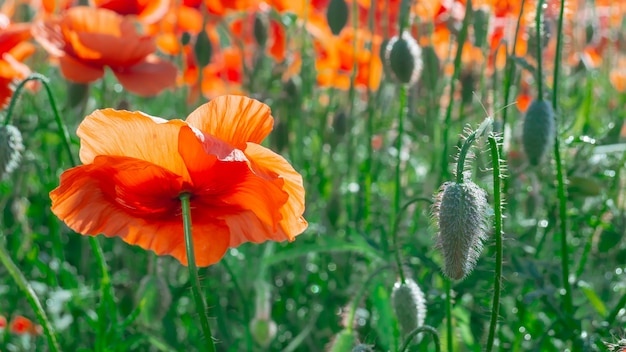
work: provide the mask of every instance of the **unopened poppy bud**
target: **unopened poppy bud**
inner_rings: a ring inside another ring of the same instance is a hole
[[[262,47],[266,45],[268,38],[268,30],[267,19],[261,13],[256,13],[254,20],[254,37],[258,45]]]
[[[353,348],[351,352],[374,352],[372,345],[362,344],[358,344]]]
[[[487,39],[489,28],[489,21],[490,15],[488,7],[482,7],[475,10],[472,17],[474,32],[474,46],[480,48],[487,43]]]
[[[335,133],[337,136],[341,136],[345,135],[348,129],[348,122],[347,115],[342,111],[340,111],[334,115],[333,122],[333,129]]]
[[[277,325],[274,321],[270,319],[266,319],[254,318],[250,323],[250,329],[253,339],[260,345],[264,348],[268,347],[276,336],[277,332]]]
[[[396,282],[393,288],[391,299],[392,307],[396,316],[401,332],[405,336],[418,327],[423,325],[426,317],[427,310],[423,293],[415,281],[411,279],[407,279],[404,283]]]
[[[352,330],[343,329],[333,337],[331,341],[327,347],[327,352],[351,352],[354,347],[357,343],[357,338],[355,334]]]
[[[209,64],[211,59],[213,48],[212,50],[212,45],[207,33],[204,29],[198,33],[194,46],[194,51],[197,63],[200,68],[203,68]]]
[[[421,86],[430,91],[434,90],[437,86],[439,80],[441,76],[441,67],[439,58],[433,46],[431,45],[427,45],[422,48],[422,56],[423,68],[421,76]]]
[[[163,318],[169,309],[172,301],[172,296],[168,286],[164,279],[159,276],[153,275],[148,275],[141,280],[137,293],[136,300],[142,305],[139,318],[142,322],[148,325]]]
[[[295,101],[295,99],[299,97],[299,94],[301,90],[302,83],[302,79],[298,76],[292,76],[284,83],[283,88],[283,89],[287,96],[290,100]]]
[[[331,0],[328,6],[326,15],[328,23],[332,33],[335,35],[338,35],[347,23],[348,19],[349,10],[345,0]]]
[[[444,263],[442,270],[445,275],[451,279],[460,280],[466,277],[473,269],[482,251],[483,243],[487,238],[488,206],[486,192],[473,182],[467,180],[462,183],[447,183],[442,186],[443,190],[439,193],[435,208],[434,218],[437,223],[439,230],[436,241],[436,245],[442,252]]]
[[[556,134],[556,129],[553,110],[551,104],[544,100],[534,100],[530,105],[527,111],[523,126],[522,137],[522,144],[530,164],[535,166],[540,164],[553,145]]]
[[[409,32],[405,31],[401,37],[396,36],[389,40],[386,47],[385,59],[385,63],[394,78],[399,82],[410,86],[416,83],[420,76],[423,67],[421,48]]]
[[[0,179],[5,176],[10,174],[18,167],[24,147],[22,141],[22,137],[20,131],[12,125],[4,125],[0,127]]]
[[[183,46],[189,44],[189,43],[191,40],[191,34],[188,32],[186,31],[182,33],[181,38],[181,43]]]

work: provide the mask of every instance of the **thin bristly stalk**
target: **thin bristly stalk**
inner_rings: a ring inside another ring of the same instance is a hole
[[[60,351],[55,332],[50,322],[47,317],[46,313],[37,297],[37,295],[20,270],[12,260],[9,253],[5,250],[3,242],[0,245],[0,260],[23,293],[34,312],[37,317],[38,322],[42,325],[44,333],[48,341],[48,349],[53,352]]]
[[[492,350],[495,338],[497,328],[500,305],[500,299],[502,279],[502,256],[503,258],[502,225],[503,218],[502,211],[501,180],[500,150],[497,139],[492,133],[488,138],[491,154],[493,173],[494,215],[495,216],[494,225],[495,246],[496,254],[493,297],[492,301],[491,318],[487,343],[486,350],[489,352]]]
[[[192,225],[190,199],[190,194],[184,193],[179,196],[181,203],[185,242],[188,264],[188,268],[191,285],[192,294],[194,298],[196,311],[199,317],[206,344],[203,350],[210,352],[216,351],[212,336],[211,330],[207,315],[207,306],[202,294],[195,257],[194,247],[192,235]]]
[[[452,311],[452,301],[451,294],[452,290],[451,285],[451,280],[447,277],[444,276],[444,287],[446,298],[444,302],[446,321],[446,331],[447,329],[446,338],[447,347],[446,351],[450,352],[454,352],[453,337]]]
[[[411,342],[416,335],[420,333],[428,333],[433,336],[433,341],[435,345],[435,352],[440,352],[440,341],[438,333],[436,329],[432,327],[427,325],[419,326],[408,334],[404,343],[400,348],[398,352],[405,352],[409,346]]]
[[[400,96],[400,111],[398,115],[398,123],[396,141],[396,149],[395,182],[394,197],[390,223],[392,238],[392,246],[401,282],[403,285],[405,282],[405,278],[402,265],[400,249],[398,245],[397,237],[398,233],[396,222],[396,216],[400,213],[401,207],[401,200],[402,188],[401,184],[402,146],[402,142],[404,131],[404,121],[407,108],[407,97],[408,91],[406,85],[401,85],[399,94]]]
[[[358,3],[354,0],[352,3],[351,15],[354,38],[352,45],[352,64],[350,78],[350,84],[348,94],[349,112],[347,116],[348,126],[348,130],[345,143],[347,155],[353,155],[354,151],[353,146],[354,140],[353,135],[353,131],[351,131],[353,121],[355,121],[356,91],[355,83],[358,71],[356,55],[357,57],[358,13]],[[357,205],[355,193],[350,192],[347,198],[347,207],[348,221],[346,221],[346,231],[349,235],[353,230],[353,226],[351,226],[351,222],[356,220],[356,215],[358,212],[356,209]],[[353,158],[349,157],[346,161],[346,171],[347,177],[350,181],[353,174]]]
[[[364,198],[364,207],[363,211],[364,217],[363,221],[365,233],[371,233],[372,228],[370,211],[372,200],[372,183],[373,147],[372,142],[374,131],[374,110],[373,94],[371,86],[371,78],[368,76],[367,93],[367,110],[366,133],[366,138],[367,154],[365,162]],[[368,26],[370,37],[369,45],[370,57],[368,72],[373,72],[373,58],[376,54],[373,49],[374,17],[374,8],[372,5],[369,10],[368,19]]]
[[[537,80],[538,100],[544,100],[543,89],[543,81],[542,58],[542,50],[543,20],[542,22],[543,14],[543,8],[544,0],[539,0],[537,5],[536,16],[536,47],[537,63]]]
[[[517,40],[521,24],[521,20],[523,15],[525,0],[521,0],[520,11],[517,22],[511,51],[508,53],[506,63],[508,69],[505,75],[504,86],[504,101],[503,106],[505,107],[509,105],[510,91],[511,91],[512,81],[516,71],[516,65],[512,58],[516,55],[517,45]],[[503,127],[502,133],[507,123],[508,109],[505,108],[502,113]],[[502,136],[505,138],[505,135]],[[494,63],[495,65],[495,58]]]
[[[563,282],[565,292],[564,297],[564,304],[565,312],[571,317],[573,312],[572,289],[569,280],[569,254],[567,236],[568,227],[567,220],[567,198],[564,180],[563,166],[561,159],[559,134],[555,133],[554,154],[556,166],[557,191],[559,202],[559,221],[561,236],[561,263]],[[565,1],[561,1],[558,24],[556,34],[557,40],[553,78],[552,106],[554,111],[558,112],[558,95],[559,79],[562,50],[562,32],[564,15]]]
[[[461,147],[458,157],[456,172],[456,183],[463,183],[464,179],[463,172],[465,168],[465,161],[472,145],[478,138],[480,138],[487,128],[492,125],[493,121],[492,117],[488,116],[481,123],[476,130],[472,131],[467,137]]]
[[[456,83],[460,74],[461,68],[461,62],[464,45],[468,35],[468,30],[470,23],[472,8],[472,1],[468,0],[466,6],[464,18],[462,23],[462,27],[459,33],[456,53],[454,61],[454,70],[449,85],[449,92],[450,98],[446,109],[446,113],[443,127],[443,137],[442,141],[443,145],[443,151],[441,157],[441,178],[438,183],[442,183],[442,181],[448,179],[449,174],[448,167],[448,149],[449,133],[452,117],[452,110],[455,99],[453,99],[456,87]]]
[[[30,81],[38,81],[42,83],[48,96],[50,105],[52,109],[59,130],[60,136],[73,166],[78,165],[71,150],[71,142],[68,130],[66,126],[63,122],[58,111],[55,100],[50,87],[48,78],[38,73],[33,73],[19,83],[15,90],[14,95],[11,100],[7,112],[4,123],[5,126],[11,123],[12,114],[18,97],[21,93],[26,83]]]

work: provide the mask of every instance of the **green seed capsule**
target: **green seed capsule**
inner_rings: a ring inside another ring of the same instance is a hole
[[[212,53],[212,45],[208,35],[205,30],[198,33],[195,43],[194,48],[194,52],[196,57],[197,63],[200,68],[203,68],[209,64],[211,59]]]
[[[438,200],[436,204],[434,217],[439,228],[437,239],[437,247],[441,250],[444,260],[444,264],[442,270],[445,275],[451,279],[460,280],[466,277],[473,269],[482,251],[483,243],[487,238],[488,206],[486,192],[473,182],[467,181],[461,183],[446,183],[438,196]]]
[[[21,155],[24,150],[21,133],[17,128],[12,125],[4,125],[0,127],[0,179],[12,173],[19,165],[21,159]]]
[[[396,36],[389,40],[386,47],[385,62],[387,69],[398,82],[410,86],[416,83],[420,76],[423,67],[422,56],[422,50],[418,44],[409,32],[405,31],[401,37]]]
[[[524,150],[528,158],[530,164],[535,166],[540,164],[553,145],[556,132],[554,114],[551,104],[544,100],[534,100],[530,105],[527,111],[523,126],[522,142]]]
[[[344,0],[331,0],[328,6],[326,15],[327,17],[327,23],[329,24],[331,31],[334,35],[338,35],[345,26],[348,20],[348,15],[349,13],[348,6]]]
[[[394,286],[391,297],[392,307],[396,316],[401,332],[405,336],[418,327],[423,325],[427,312],[424,295],[418,285],[411,279],[407,279],[404,284],[398,281]]]

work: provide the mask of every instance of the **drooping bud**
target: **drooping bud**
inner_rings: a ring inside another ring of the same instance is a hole
[[[404,283],[396,282],[393,288],[391,299],[392,307],[396,316],[401,331],[404,337],[418,327],[423,325],[426,317],[427,310],[423,293],[415,281],[411,279],[407,279]]]
[[[258,344],[265,348],[269,346],[276,336],[277,332],[277,325],[271,318],[271,286],[265,281],[261,280],[257,280],[254,285],[256,289],[255,310],[255,316],[250,323],[250,327],[253,338]]]
[[[400,37],[396,36],[390,39],[386,46],[385,57],[385,64],[394,79],[403,84],[410,86],[416,83],[420,76],[423,67],[422,56],[422,50],[416,41],[408,31],[404,31]]]
[[[332,33],[337,36],[345,26],[348,20],[348,15],[349,13],[348,6],[345,0],[331,0],[328,6],[326,15],[328,23]]]
[[[487,238],[488,209],[487,196],[486,192],[473,182],[467,180],[462,183],[456,183],[448,182],[443,185],[434,207],[434,219],[439,230],[436,240],[436,246],[441,250],[444,261],[442,271],[448,277],[455,280],[460,280],[466,277],[473,269],[482,251],[483,243]]]
[[[277,324],[273,320],[255,317],[250,323],[250,328],[251,334],[253,338],[258,344],[264,348],[267,348],[275,338],[277,333]]]
[[[22,141],[21,131],[12,125],[4,125],[0,127],[0,179],[10,174],[18,167],[24,147]]]
[[[528,158],[529,163],[535,166],[540,164],[553,145],[556,134],[556,129],[553,109],[550,103],[544,100],[534,100],[530,105],[527,111],[523,126],[522,139],[523,148]]]
[[[254,37],[258,45],[265,48],[268,38],[268,28],[267,19],[262,13],[256,12],[254,19]]]

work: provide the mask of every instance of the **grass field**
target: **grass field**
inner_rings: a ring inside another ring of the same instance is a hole
[[[448,351],[626,351],[626,3],[616,0],[378,0],[261,1],[191,0],[1,0],[0,5],[0,269],[0,351]]]

